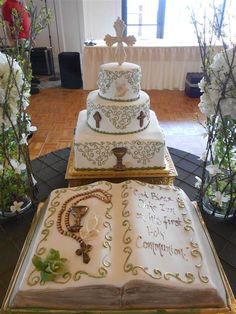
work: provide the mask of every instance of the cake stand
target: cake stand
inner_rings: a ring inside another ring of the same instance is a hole
[[[114,169],[108,170],[103,169],[95,170],[90,170],[84,169],[78,170],[74,168],[74,149],[72,144],[65,178],[69,181],[69,185],[70,187],[83,185],[102,180],[108,181],[114,183],[118,183],[128,179],[138,180],[139,181],[154,184],[172,185],[176,176],[178,175],[171,157],[167,148],[165,154],[165,168],[127,169],[118,170],[117,165],[114,165]],[[118,159],[117,164],[119,165],[121,161]]]

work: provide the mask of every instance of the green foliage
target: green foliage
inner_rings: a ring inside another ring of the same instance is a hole
[[[0,109],[0,213],[10,211],[10,207],[14,201],[19,202],[27,195],[34,202],[36,198],[36,191],[33,180],[33,175],[32,166],[30,161],[29,148],[27,144],[24,140],[29,132],[30,121],[30,117],[25,111],[30,93],[30,85],[32,74],[29,49],[33,47],[34,41],[38,34],[47,26],[51,19],[51,12],[46,10],[44,6],[38,8],[34,1],[30,0],[27,8],[31,23],[28,41],[18,41],[19,33],[22,29],[21,14],[17,10],[13,10],[13,26],[11,30],[14,38],[14,47],[9,47],[6,40],[7,36],[6,29],[2,18],[0,22],[3,31],[0,37],[1,52],[6,56],[7,61],[4,67],[9,71],[8,76],[4,83],[4,74],[0,78],[0,90],[1,94]],[[18,79],[16,70],[14,73],[14,63],[13,59],[17,61],[24,74],[23,79]],[[12,165],[11,160],[21,164],[25,165],[26,169],[22,171],[16,171]],[[0,6],[4,1],[0,0]]]
[[[33,256],[32,261],[32,262],[35,267],[40,273],[41,281],[44,282],[50,281],[54,281],[56,277],[65,274],[66,270],[66,266],[65,264],[67,261],[67,259],[63,258],[60,257],[60,252],[54,249],[50,249],[49,253],[48,254],[44,260],[40,257],[36,255]]]
[[[201,186],[199,192],[199,201],[205,203],[209,203],[214,210],[213,215],[216,211],[221,214],[226,218],[236,214],[236,114],[235,110],[236,94],[236,48],[235,44],[230,37],[230,31],[225,33],[225,24],[220,25],[218,16],[222,13],[214,1],[212,1],[210,15],[205,11],[202,17],[196,15],[192,12],[192,20],[195,30],[198,42],[202,64],[203,80],[199,83],[203,94],[200,98],[200,110],[207,116],[205,125],[203,123],[207,137],[206,149],[203,158],[203,171],[201,181]],[[216,46],[221,47],[221,52],[216,55]]]

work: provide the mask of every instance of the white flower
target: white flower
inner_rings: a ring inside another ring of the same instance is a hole
[[[33,175],[31,174],[32,181],[34,186],[38,183],[37,182]]]
[[[13,60],[11,56],[5,54],[0,52],[0,125],[4,124],[4,129],[7,130],[11,125],[11,123],[16,126],[17,120],[16,118],[19,111],[21,105],[19,101],[22,97],[23,101],[22,106],[26,109],[28,99],[29,97],[27,92],[23,88],[24,80],[24,75],[22,70],[17,61]],[[8,114],[7,116],[5,110],[4,113],[1,105],[4,103],[6,106],[6,110]],[[0,132],[2,132],[2,128],[0,128]],[[11,121],[10,123],[9,118]]]
[[[225,60],[224,56],[222,52],[219,53],[214,56],[212,64],[210,66],[213,71],[216,72],[220,71],[225,68]]]
[[[20,210],[22,206],[22,205],[25,203],[21,202],[14,201],[12,206],[10,206],[10,209],[12,213],[19,212],[20,212]]]
[[[208,173],[209,172],[211,176],[215,176],[217,174],[221,172],[221,171],[217,165],[215,165],[211,164],[213,165],[208,165],[206,168],[207,171],[208,169]]]
[[[198,106],[199,106],[200,111],[204,114],[209,117],[215,114],[215,107],[210,98],[209,94],[205,93],[204,94],[200,96],[200,102]]]
[[[32,126],[30,122],[28,122],[27,127],[27,131],[29,132],[33,132],[37,131],[37,127],[36,126]]]
[[[3,165],[0,164],[0,175],[4,174],[3,173],[4,168]]]
[[[26,110],[29,105],[29,100],[27,99],[23,99],[22,105],[24,110]]]
[[[204,92],[200,99],[199,109],[203,113],[210,118],[214,114],[219,115],[219,112],[224,116],[229,116],[233,119],[236,119],[236,90],[235,86],[236,74],[236,60],[235,49],[229,49],[220,53],[215,56],[211,65],[210,65],[208,74],[209,76],[209,82],[202,79],[199,85],[202,92]],[[215,112],[220,100],[220,111]]]
[[[22,137],[19,143],[21,144],[19,145],[24,145],[24,144],[28,145],[27,139],[27,135],[24,133],[22,133]]]
[[[219,191],[216,191],[215,194],[214,200],[220,207],[222,204],[223,203],[227,203],[229,201],[230,197],[225,195]]]
[[[13,159],[11,160],[10,161],[10,162],[15,171],[16,174],[21,174],[21,172],[22,172],[26,169],[26,165],[23,163],[21,163],[14,159]]]
[[[196,182],[195,183],[195,187],[199,189],[201,187],[202,181],[200,177],[196,176],[195,175]]]
[[[205,92],[206,84],[206,80],[205,82],[204,76],[198,84],[199,87],[201,92]]]
[[[207,152],[205,151],[204,151],[199,158],[199,160],[205,161],[207,156]]]
[[[220,101],[220,106],[221,112],[223,116],[230,116],[234,119],[236,119],[236,98],[225,98]]]

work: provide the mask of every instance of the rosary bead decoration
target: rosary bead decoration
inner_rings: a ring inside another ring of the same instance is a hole
[[[88,213],[89,207],[84,205],[79,205],[79,203],[88,199],[92,198],[96,198],[103,202],[107,204],[111,202],[111,194],[104,190],[100,189],[95,189],[93,190],[80,193],[76,194],[65,201],[62,205],[57,217],[57,229],[60,234],[70,237],[76,241],[80,244],[80,248],[76,250],[75,255],[82,256],[84,264],[88,264],[90,260],[89,253],[92,249],[92,245],[86,244],[80,235],[80,230],[82,227],[81,221],[83,217]],[[65,228],[63,228],[62,222],[64,217],[64,222]],[[73,221],[73,224],[70,222]]]

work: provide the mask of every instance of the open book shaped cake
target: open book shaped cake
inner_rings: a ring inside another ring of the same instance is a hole
[[[67,314],[70,310],[81,311],[88,310],[95,311],[112,310],[122,312],[132,310],[139,312],[163,310],[181,313],[186,310],[207,313],[233,312],[231,303],[232,293],[223,272],[198,212],[185,193],[179,187],[155,185],[130,180],[117,184],[101,181],[86,186],[53,190],[44,208],[40,210],[35,229],[23,255],[5,301],[4,309],[19,313],[23,311],[29,312],[40,311],[44,312],[61,310]]]

